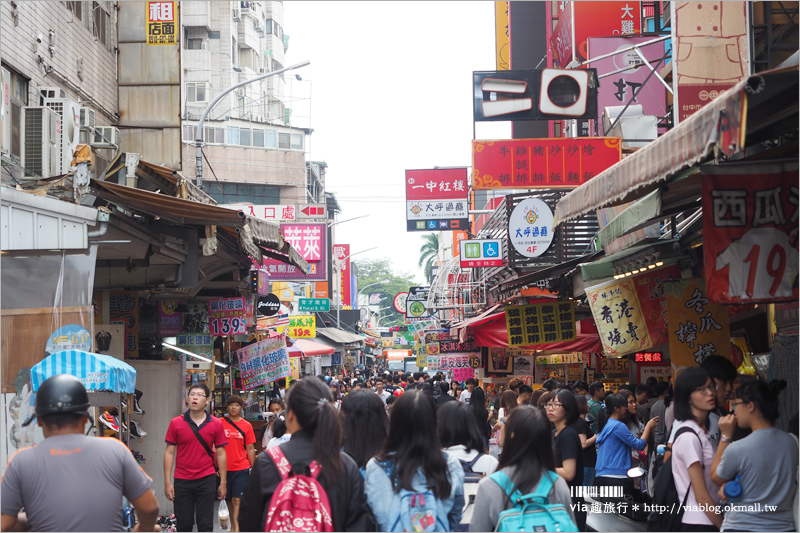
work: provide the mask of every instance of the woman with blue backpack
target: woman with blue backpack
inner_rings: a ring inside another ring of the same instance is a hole
[[[343,450],[354,459],[362,475],[365,476],[367,462],[381,451],[388,433],[389,421],[383,402],[376,393],[366,390],[355,390],[345,397],[342,403],[340,411],[343,431]]]
[[[366,531],[368,527],[368,511],[365,500],[363,479],[354,460],[342,451],[342,432],[338,414],[329,387],[322,381],[312,376],[293,383],[287,394],[286,422],[287,430],[292,436],[289,441],[269,449],[259,455],[253,467],[242,498],[239,522],[241,531]]]
[[[497,470],[479,483],[470,531],[578,531],[571,505],[570,491],[566,481],[555,473],[555,463],[551,427],[545,416],[536,407],[520,406],[513,410],[502,425],[500,437],[503,449]]]
[[[458,459],[442,451],[437,433],[437,419],[434,404],[423,391],[409,390],[396,401],[392,407],[388,436],[381,452],[367,463],[365,488],[369,505],[381,531],[389,532],[400,531],[453,531],[461,520],[464,498],[463,492],[464,472]]]

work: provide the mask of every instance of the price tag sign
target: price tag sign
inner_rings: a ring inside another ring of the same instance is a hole
[[[247,324],[244,297],[233,298],[213,299],[208,301],[209,317],[209,331],[212,336],[218,336],[239,335],[247,333]]]

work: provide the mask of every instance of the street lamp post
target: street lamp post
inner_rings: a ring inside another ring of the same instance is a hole
[[[372,248],[368,249],[357,252],[352,253],[340,259],[334,259],[334,265],[336,266],[336,270],[337,278],[341,277],[340,276],[340,269],[345,260],[355,255],[367,252],[378,248],[377,246]],[[336,283],[337,289],[337,301],[338,299],[336,316],[337,320],[337,329],[340,329],[340,311],[342,303],[341,290],[341,280],[337,279]]]
[[[287,71],[303,67],[309,65],[311,61],[305,61],[286,68],[277,70],[236,84],[222,91],[206,108],[203,113],[197,126],[196,135],[196,185],[202,188],[202,158],[203,126],[206,118],[211,109],[228,94],[239,87],[277,75]]]
[[[357,301],[358,305],[360,305],[359,300],[359,295],[362,294],[363,290],[371,286],[384,283],[389,283],[389,280],[379,280],[381,281],[374,282],[367,285],[361,288],[357,293],[356,303]],[[369,303],[367,303],[367,306],[369,306]]]

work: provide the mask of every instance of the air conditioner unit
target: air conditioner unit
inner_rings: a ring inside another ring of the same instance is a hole
[[[266,73],[265,68],[259,68],[259,73],[262,74]]]
[[[39,87],[40,105],[45,105],[44,102],[45,99],[66,99],[67,95],[65,90],[61,88],[57,87]]]
[[[101,126],[95,128],[92,136],[91,137],[90,146],[97,148],[117,148],[120,144],[120,134],[118,128],[110,126]]]
[[[539,95],[539,111],[544,114],[555,115],[567,117],[579,117],[585,115],[587,110],[588,95],[590,78],[590,72],[586,70],[543,69],[541,76],[541,83]]]
[[[61,140],[59,160],[60,175],[69,172],[76,147],[80,142],[80,108],[78,104],[68,99],[44,99],[44,105],[57,113],[61,122]]]
[[[25,176],[48,178],[59,175],[60,129],[60,120],[57,113],[45,106],[23,107],[21,130],[22,145],[21,150],[21,158]]]
[[[86,107],[80,107],[80,128],[93,129],[95,126],[95,111],[90,108]]]

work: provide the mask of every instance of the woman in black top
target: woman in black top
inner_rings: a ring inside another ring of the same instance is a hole
[[[485,449],[479,451],[484,452],[488,445],[489,439],[491,432],[491,428],[489,424],[489,412],[486,408],[486,401],[485,394],[482,388],[478,387],[475,387],[472,392],[469,402],[469,404],[474,414],[480,430],[484,438]]]
[[[585,397],[577,394],[575,398],[578,406],[579,416],[573,425],[577,431],[582,444],[583,452],[584,473],[583,482],[583,486],[593,486],[595,467],[597,458],[596,441],[596,436],[585,419],[589,410],[588,403]]]
[[[574,394],[567,389],[557,389],[547,395],[547,399],[544,405],[548,419],[556,427],[553,431],[556,469],[556,473],[566,480],[573,494],[573,503],[579,505],[574,512],[579,531],[584,531],[586,523],[586,513],[582,511],[584,503],[583,497],[575,495],[578,489],[572,487],[580,487],[583,483],[583,451],[578,432],[573,425],[578,418],[578,409]]]
[[[337,409],[333,406],[331,391],[325,383],[313,377],[308,377],[294,383],[287,393],[286,426],[292,436],[291,440],[280,445],[281,450],[290,464],[293,472],[305,472],[311,461],[316,460],[321,466],[319,481],[326,492],[329,500],[334,531],[368,531],[368,513],[364,491],[364,482],[356,464],[351,457],[342,451],[342,432]],[[268,453],[263,453],[258,456],[244,490],[239,517],[240,531],[264,531],[269,503],[281,479],[279,471]]]

